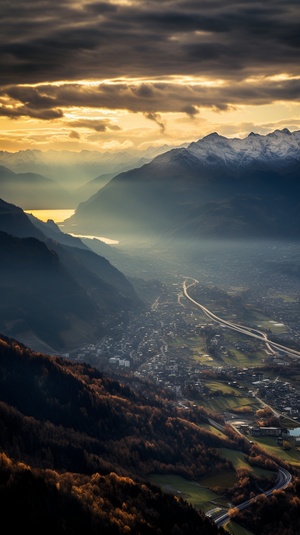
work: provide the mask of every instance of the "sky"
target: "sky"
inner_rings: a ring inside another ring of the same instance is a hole
[[[266,134],[278,128],[300,129],[300,0],[238,0],[114,0],[99,2],[88,0],[0,0],[0,150],[12,152],[29,149],[50,150],[135,150],[167,144],[173,146],[197,140],[212,132],[231,137],[246,137],[251,131]]]

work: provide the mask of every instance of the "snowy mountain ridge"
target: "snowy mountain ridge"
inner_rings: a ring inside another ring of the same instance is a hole
[[[251,132],[245,139],[235,138],[227,138],[216,133],[212,133],[196,142],[191,143],[187,148],[190,153],[209,166],[222,164],[228,166],[244,166],[256,160],[264,162],[270,166],[276,164],[280,161],[281,166],[293,161],[300,161],[300,131],[291,132],[286,128],[282,130],[277,130],[264,136]]]
[[[150,163],[115,176],[93,196],[79,205],[74,215],[65,222],[66,228],[74,229],[74,224],[81,234],[101,234],[119,240],[138,236],[142,241],[145,237],[182,238],[239,238],[298,239],[300,228],[299,209],[300,187],[300,132],[291,132],[286,129],[265,135],[251,133],[244,139],[229,139],[216,133],[211,134],[185,148],[177,148],[156,157]]]

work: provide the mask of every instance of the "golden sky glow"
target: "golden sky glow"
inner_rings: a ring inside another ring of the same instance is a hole
[[[0,26],[0,59],[2,67],[0,82],[0,150],[15,151],[28,149],[83,150],[121,150],[162,144],[177,145],[198,139],[213,131],[229,136],[245,137],[251,131],[265,134],[277,128],[300,129],[300,78],[298,24],[300,16],[300,6],[293,1],[268,0],[249,4],[248,0],[226,3],[220,0],[189,0],[112,1],[100,2],[64,0],[57,5],[50,1],[30,0],[24,4],[13,0],[2,7]]]

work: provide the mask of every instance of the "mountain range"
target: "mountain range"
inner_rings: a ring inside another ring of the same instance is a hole
[[[156,156],[170,149],[169,145],[157,146],[159,147],[151,146],[146,148],[121,150],[117,151],[103,150],[61,151],[57,151],[53,150],[43,151],[36,149],[30,149],[14,152],[0,151],[0,165],[5,166],[15,173],[30,173],[39,174],[50,178],[56,181],[67,190],[74,190],[78,188],[96,177],[110,173],[116,174],[122,171],[141,166],[151,160]]]
[[[135,237],[158,237],[167,239],[182,238],[251,238],[298,239],[300,229],[299,208],[300,180],[300,131],[291,132],[284,128],[264,136],[252,133],[244,139],[230,139],[213,133],[185,147],[170,150],[156,157],[144,166],[117,175],[87,201],[80,203],[73,216],[65,221],[65,229],[80,234],[96,234],[123,241]]]
[[[44,223],[31,216],[27,216],[21,208],[0,199],[0,245],[1,249],[0,268],[0,287],[1,291],[0,316],[0,332],[26,342],[31,348],[50,351],[66,351],[102,337],[109,327],[129,312],[144,306],[131,284],[123,274],[103,257],[92,251],[77,238],[65,234],[52,222]]]

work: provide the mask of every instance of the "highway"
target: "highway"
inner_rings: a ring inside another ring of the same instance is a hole
[[[191,287],[199,283],[200,282],[191,277],[185,277],[183,284],[183,290],[184,294],[189,300],[203,311],[209,318],[218,323],[235,331],[260,340],[265,343],[268,349],[271,353],[275,354],[277,350],[285,351],[288,355],[300,358],[300,352],[269,340],[267,334],[262,331],[239,324],[234,323],[223,319],[219,317],[213,313],[206,307],[195,300],[189,295],[188,290]],[[188,284],[188,280],[192,280],[192,282]]]
[[[203,305],[202,305],[191,297],[188,292],[188,288],[198,284],[197,280],[191,277],[185,277],[183,284],[183,290],[184,294],[189,300],[203,311],[209,318],[218,323],[235,331],[260,340],[266,344],[269,350],[274,354],[278,349],[283,350],[290,355],[300,357],[300,352],[276,343],[269,340],[267,334],[259,330],[251,328],[228,321],[221,318],[216,315]],[[261,494],[267,496],[271,495],[274,490],[283,489],[288,486],[292,479],[292,475],[286,470],[282,468],[279,468],[278,475],[275,486],[271,489]],[[216,508],[215,508],[205,514],[211,517],[217,526],[222,526],[231,519],[228,511],[219,512],[216,516]],[[239,510],[242,510],[252,505],[258,495],[257,496],[234,507]],[[188,280],[192,280],[192,282],[188,284]]]
[[[265,492],[261,493],[255,497],[248,500],[238,505],[233,507],[240,511],[249,507],[254,503],[258,496],[264,495],[269,497],[273,492],[275,490],[284,489],[288,486],[292,479],[292,475],[286,470],[282,468],[279,468],[276,483],[273,488]],[[217,526],[222,526],[227,523],[230,519],[229,511],[225,512],[220,513],[212,519]],[[206,516],[211,516],[209,511]]]

